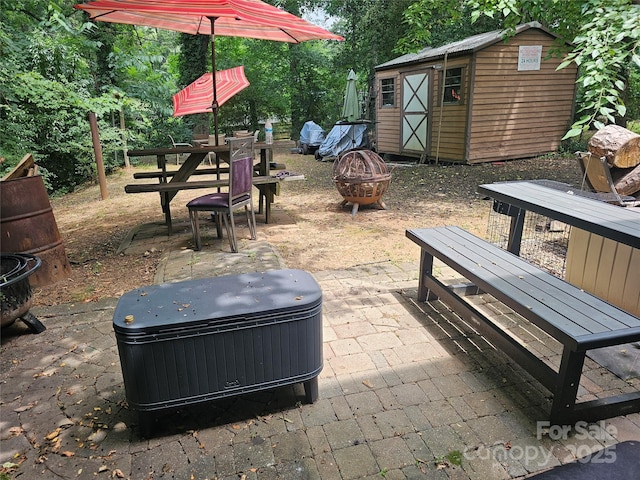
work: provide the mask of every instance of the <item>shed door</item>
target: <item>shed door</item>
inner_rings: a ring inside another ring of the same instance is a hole
[[[423,153],[427,151],[427,147],[428,131],[427,127],[428,121],[428,96],[429,72],[404,75],[402,86],[402,126],[401,131],[402,151],[406,150]]]

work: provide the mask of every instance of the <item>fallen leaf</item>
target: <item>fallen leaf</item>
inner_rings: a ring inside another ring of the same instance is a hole
[[[365,379],[365,380],[362,381],[363,385],[367,386],[369,388],[374,388],[374,386],[370,381]]]
[[[124,478],[125,476],[123,472],[119,469],[115,469],[112,473],[112,478]]]
[[[61,443],[62,441],[60,437],[56,437],[54,441],[52,443],[51,451],[54,453],[58,453],[61,447]]]
[[[75,456],[75,452],[68,451],[65,451],[61,452],[61,455],[65,457],[71,457]]]
[[[62,429],[58,428],[57,429],[49,433],[45,436],[45,439],[51,441],[55,439],[59,434],[61,430]]]
[[[32,408],[33,408],[34,404],[28,404],[14,409],[14,412],[19,413],[26,411]]]
[[[98,472],[98,473],[102,473],[108,470],[108,467],[104,465],[103,465],[99,467]]]

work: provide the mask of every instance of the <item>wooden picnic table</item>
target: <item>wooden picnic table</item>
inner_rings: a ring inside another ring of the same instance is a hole
[[[188,189],[211,188],[218,188],[228,185],[228,180],[223,179],[219,176],[225,169],[220,167],[220,160],[228,162],[230,149],[229,145],[204,145],[198,146],[187,146],[167,147],[128,151],[128,156],[155,156],[159,171],[145,177],[148,178],[158,178],[158,183],[138,183],[125,185],[125,193],[159,192],[162,209],[165,215],[165,220],[171,235],[172,225],[170,203],[179,191]],[[272,159],[272,145],[264,143],[253,143],[254,150],[259,150],[260,161],[256,166],[254,184],[260,191],[259,204],[259,212],[265,211],[265,222],[269,223],[270,207],[279,186],[279,179],[272,177],[270,173],[270,166]],[[195,174],[199,166],[211,152],[215,153],[216,159],[216,167],[207,171],[216,175],[216,181],[189,182],[190,177]],[[167,158],[188,153],[188,156],[177,171],[167,171]]]
[[[507,250],[519,255],[525,213],[528,211],[540,214],[550,218],[635,248],[640,248],[640,213],[631,208],[625,208],[613,205],[595,198],[591,198],[578,194],[568,185],[566,189],[552,188],[536,181],[510,181],[480,185],[477,191],[511,208],[503,209],[512,218]]]
[[[494,199],[494,211],[511,216],[507,250],[519,256],[526,211],[533,212],[564,223],[571,226],[565,259],[564,280],[640,317],[640,208],[618,206],[588,195],[567,185],[561,188],[556,184],[547,185],[543,182],[534,180],[496,183],[478,186],[478,191]]]

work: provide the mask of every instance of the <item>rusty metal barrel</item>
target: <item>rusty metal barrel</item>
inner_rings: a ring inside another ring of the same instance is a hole
[[[71,275],[71,269],[46,190],[41,176],[35,175],[0,182],[0,245],[3,252],[10,253],[25,253],[35,255],[42,260],[42,267],[29,278],[30,284],[34,286],[45,286],[67,278]]]

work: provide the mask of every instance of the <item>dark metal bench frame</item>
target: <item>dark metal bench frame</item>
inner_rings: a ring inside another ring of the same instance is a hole
[[[628,343],[640,340],[640,319],[544,271],[520,258],[485,241],[457,227],[440,227],[408,230],[405,235],[421,247],[418,301],[434,300],[439,297],[487,339],[517,362],[553,394],[550,423],[569,425],[581,420],[593,421],[640,411],[640,391],[600,399],[575,403],[586,352],[591,349]],[[481,291],[490,294],[561,343],[563,347],[560,371],[554,370],[463,298],[469,289],[453,289],[434,277],[433,266],[434,256],[466,278]]]

